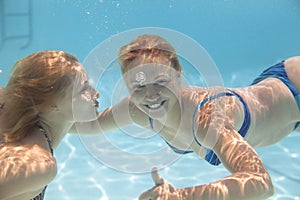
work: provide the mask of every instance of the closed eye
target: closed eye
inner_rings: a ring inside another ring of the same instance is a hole
[[[90,87],[88,83],[85,83],[87,84],[83,84],[85,85],[81,88],[80,93],[83,93]]]
[[[161,85],[163,86],[168,84],[170,81],[171,80],[165,79],[160,79],[156,81],[156,84]]]
[[[145,85],[139,85],[141,84],[133,86],[133,90],[138,91],[143,90],[141,89],[145,88]]]

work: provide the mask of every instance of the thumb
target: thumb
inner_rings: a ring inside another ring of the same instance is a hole
[[[164,183],[164,179],[159,175],[156,167],[155,166],[152,170],[151,175],[154,182],[156,186],[159,185],[163,184]]]

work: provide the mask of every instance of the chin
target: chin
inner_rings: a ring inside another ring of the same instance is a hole
[[[150,118],[151,117],[153,119],[158,119],[159,120],[167,118],[166,117],[166,112],[165,111],[163,112],[153,112],[148,114]]]
[[[150,117],[154,119],[164,119],[166,116],[168,111],[167,109],[168,107],[166,102],[164,105],[156,109],[147,109],[147,112]]]

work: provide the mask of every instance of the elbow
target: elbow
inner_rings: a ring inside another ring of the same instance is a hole
[[[53,181],[55,178],[57,174],[57,167],[56,160],[52,155],[51,157],[48,161],[47,159],[47,163],[44,163],[44,166],[46,166],[44,170],[41,170],[41,173],[39,177],[40,182],[39,185],[46,185]]]
[[[273,196],[274,194],[274,189],[272,181],[270,176],[268,174],[268,178],[266,180],[267,187],[266,188],[266,194],[267,198]]]
[[[237,199],[252,199],[250,200],[257,199],[262,200],[267,199],[274,195],[274,189],[273,184],[271,178],[267,172],[265,173],[250,173],[244,174],[246,178],[245,177],[244,187],[242,191],[241,195],[243,198],[238,197]],[[238,180],[237,184],[242,184]]]
[[[253,187],[257,189],[257,191],[259,195],[259,193],[261,194],[256,197],[261,197],[257,199],[267,199],[272,196],[274,195],[274,189],[272,181],[270,175],[267,173],[264,174],[261,174],[261,176],[256,176],[258,181],[256,186],[260,185],[260,187]],[[257,188],[262,188],[260,189]],[[260,182],[259,180],[260,178]],[[258,192],[259,191],[261,192]]]
[[[274,190],[273,185],[269,185],[269,187],[264,191],[261,199],[267,199],[273,196],[274,194]]]
[[[265,191],[267,198],[273,196],[274,194],[274,188],[271,177],[266,168],[265,170],[261,177],[262,177],[263,182],[265,186]]]

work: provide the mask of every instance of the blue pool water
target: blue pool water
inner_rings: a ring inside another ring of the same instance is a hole
[[[58,49],[67,51],[77,56],[82,63],[89,63],[90,54],[105,41],[114,36],[119,35],[127,31],[150,27],[159,27],[164,29],[171,30],[189,37],[199,44],[212,58],[220,73],[223,84],[227,87],[241,87],[247,85],[265,68],[283,59],[300,54],[300,0],[212,0],[208,1],[190,0],[185,1],[175,0],[154,0],[150,1],[136,0],[119,1],[105,0],[0,0],[0,86],[4,86],[7,81],[9,69],[16,60],[36,51],[47,49]],[[104,141],[104,145],[109,144],[122,152],[129,152],[134,155],[144,152],[153,152],[159,149],[167,149],[165,144],[156,134],[128,126],[126,130],[111,132],[101,136],[93,136],[89,138],[72,135],[67,135],[55,153],[58,163],[58,174],[56,178],[49,186],[46,193],[46,200],[77,200],[136,199],[141,192],[153,186],[149,172],[135,173],[132,169],[144,161],[125,159],[115,154],[110,154],[110,149],[101,147],[98,153],[106,156],[99,159],[89,147],[86,141]],[[300,200],[300,137],[299,133],[294,132],[278,144],[257,150],[270,172],[275,188],[275,194],[271,199],[289,199]],[[161,175],[176,187],[184,187],[203,184],[216,180],[229,174],[223,166],[215,167],[211,166],[194,155],[189,155],[178,157],[166,150],[169,156],[176,156],[166,163],[164,158],[161,159],[164,164],[164,168],[160,170]],[[104,109],[120,97],[117,89],[121,90],[122,83],[118,67],[113,60],[104,77],[106,84],[95,84],[101,94],[100,109]],[[202,85],[201,79],[193,76],[193,69],[182,59],[185,75],[188,83]],[[107,49],[108,55],[115,59],[114,51]],[[174,46],[179,45],[180,41],[173,40]],[[114,164],[107,162],[115,159]],[[150,162],[148,168],[152,167]],[[88,65],[89,69],[93,66]]]

